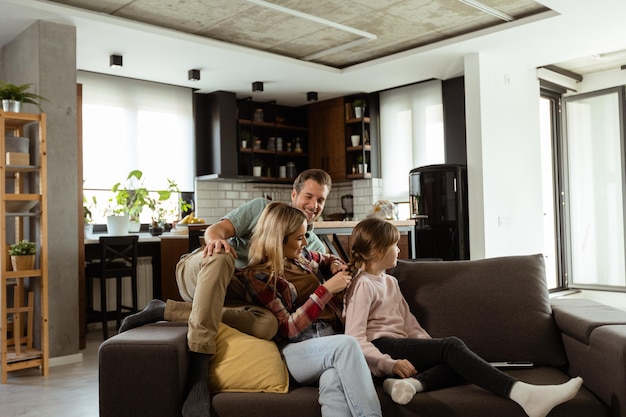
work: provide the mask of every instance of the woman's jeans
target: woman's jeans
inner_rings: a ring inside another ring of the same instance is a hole
[[[469,349],[462,340],[456,337],[445,337],[447,338],[424,339],[390,338],[381,338],[371,341],[382,353],[389,354],[392,358],[409,360],[418,372],[416,377],[422,384],[425,391],[430,391],[463,384],[468,382],[472,383],[508,399],[510,390],[516,380],[489,364]]]
[[[353,337],[345,335],[333,335],[310,339],[300,342],[287,344],[282,350],[287,366],[292,377],[299,383],[305,385],[313,385],[319,382],[319,399],[322,417],[382,417],[380,404],[369,369],[357,341]]]

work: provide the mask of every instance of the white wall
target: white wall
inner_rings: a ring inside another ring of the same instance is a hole
[[[539,126],[539,87],[535,68],[522,68],[519,63],[502,61],[495,57],[484,54],[475,54],[465,57],[465,68],[469,198],[471,259],[500,256],[539,253],[543,253],[543,226],[541,174],[541,156]]]

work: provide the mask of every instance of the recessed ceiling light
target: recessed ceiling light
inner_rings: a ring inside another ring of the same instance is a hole
[[[188,80],[193,81],[199,81],[200,79],[200,70],[196,69],[192,69],[188,71]]]
[[[120,55],[110,55],[110,67],[113,68],[122,68],[123,64],[123,57]]]
[[[264,87],[263,82],[257,81],[252,83],[252,91],[255,92],[262,92],[264,91]]]

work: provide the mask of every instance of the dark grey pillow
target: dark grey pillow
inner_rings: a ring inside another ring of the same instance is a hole
[[[475,352],[488,361],[531,361],[538,365],[566,367],[567,361],[560,335],[553,319],[545,279],[544,261],[541,255],[503,257],[468,261],[423,262],[398,261],[398,265],[391,272],[398,280],[402,291],[414,314],[426,330],[434,337],[458,336]]]

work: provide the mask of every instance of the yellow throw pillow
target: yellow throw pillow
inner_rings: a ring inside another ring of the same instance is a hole
[[[220,324],[216,340],[217,347],[216,354],[211,357],[209,369],[209,387],[212,392],[258,392],[287,393],[289,388],[289,376],[287,368],[277,347],[274,342],[254,337],[241,332],[221,322]]]

